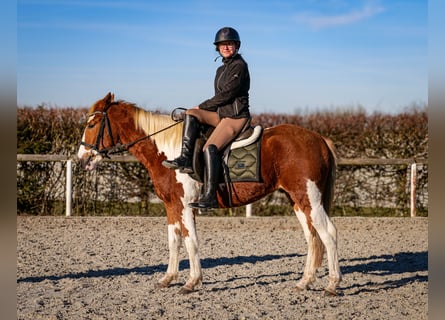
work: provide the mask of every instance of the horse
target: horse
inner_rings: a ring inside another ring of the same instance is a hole
[[[202,285],[202,272],[198,248],[198,241],[195,216],[198,212],[186,204],[197,200],[200,192],[200,184],[188,174],[166,168],[161,164],[164,160],[179,155],[182,138],[182,123],[174,121],[170,116],[144,110],[135,104],[122,100],[114,101],[114,95],[110,91],[105,97],[95,102],[91,107],[87,115],[87,121],[77,155],[84,170],[94,170],[99,162],[110,154],[126,150],[136,157],[148,171],[153,183],[157,196],[163,201],[166,211],[168,235],[169,257],[167,270],[154,286],[158,288],[165,288],[178,279],[179,267],[179,251],[184,241],[190,264],[189,278],[179,291],[183,294],[195,291],[198,285]],[[335,148],[331,140],[314,132],[296,125],[282,124],[264,129],[261,139],[261,182],[234,182],[231,188],[232,196],[230,203],[233,207],[249,204],[279,189],[285,192],[302,227],[308,248],[305,267],[301,279],[297,282],[295,290],[299,292],[308,288],[316,279],[316,271],[321,266],[325,250],[327,255],[329,284],[325,287],[325,295],[336,295],[341,276],[338,259],[336,228],[328,215],[333,197],[337,158]],[[227,194],[218,189],[217,196],[220,208],[228,208]]]

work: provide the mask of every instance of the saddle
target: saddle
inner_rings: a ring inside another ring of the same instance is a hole
[[[261,181],[260,164],[261,139],[263,128],[259,125],[253,127],[249,125],[243,132],[222,151],[222,164],[223,170],[220,170],[219,182],[228,184],[235,182],[257,182]],[[213,129],[204,125],[201,131],[201,135],[197,140],[195,144],[193,160],[193,166],[194,172],[189,174],[195,181],[204,182],[204,162],[202,149]]]

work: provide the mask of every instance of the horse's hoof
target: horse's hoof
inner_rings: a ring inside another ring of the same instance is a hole
[[[168,286],[162,283],[158,282],[154,284],[154,288],[158,290],[163,289],[167,287]]]
[[[194,290],[190,288],[183,286],[179,291],[180,294],[188,294],[193,292]]]
[[[302,288],[298,286],[296,286],[295,289],[296,292],[299,293],[300,293],[306,289],[304,288]]]
[[[324,294],[325,296],[330,297],[337,296],[337,294],[336,290],[326,289],[325,288]]]

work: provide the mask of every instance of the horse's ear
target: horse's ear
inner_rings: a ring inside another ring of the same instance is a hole
[[[108,104],[114,102],[114,94],[110,92],[108,92],[106,96],[105,96],[103,100]]]

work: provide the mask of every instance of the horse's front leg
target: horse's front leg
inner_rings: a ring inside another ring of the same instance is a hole
[[[180,293],[189,293],[193,291],[197,285],[201,284],[202,280],[202,271],[201,267],[199,254],[198,249],[198,241],[197,237],[196,226],[194,218],[193,210],[187,209],[184,213],[183,219],[184,227],[183,233],[185,236],[184,242],[188,253],[190,266],[190,275],[188,280],[185,285],[181,288]]]
[[[178,278],[179,266],[179,253],[182,242],[180,226],[178,222],[177,223],[168,225],[168,234],[169,254],[169,258],[168,267],[166,272],[164,276],[157,282],[156,287],[159,288],[163,288],[168,287],[170,283]]]

